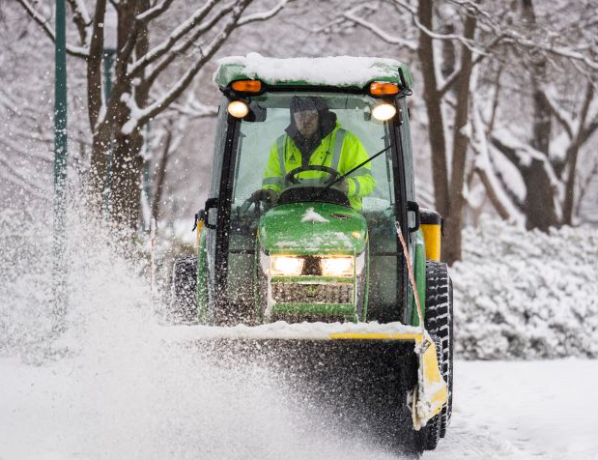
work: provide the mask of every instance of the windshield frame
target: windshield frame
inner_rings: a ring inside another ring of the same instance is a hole
[[[238,206],[263,186],[262,182],[258,182],[256,171],[266,169],[268,164],[258,152],[271,152],[272,147],[285,131],[292,136],[291,131],[297,129],[284,118],[284,113],[291,110],[292,99],[297,96],[325,98],[329,112],[335,116],[337,124],[351,135],[362,148],[363,156],[359,161],[365,160],[360,166],[371,170],[377,184],[373,192],[368,192],[358,198],[348,195],[352,207],[360,211],[362,198],[370,199],[370,207],[377,200],[385,200],[394,206],[397,201],[394,182],[397,178],[392,173],[391,159],[394,153],[386,153],[383,159],[377,159],[376,154],[389,151],[396,141],[393,135],[393,120],[386,121],[375,118],[372,114],[374,107],[383,102],[390,103],[396,107],[395,98],[377,98],[362,90],[344,91],[340,87],[325,92],[322,88],[302,87],[300,91],[290,91],[285,87],[281,87],[274,91],[261,92],[241,99],[250,109],[246,116],[233,120],[239,123],[240,129],[233,143],[237,150],[234,158],[231,196],[233,207]],[[296,155],[291,166],[282,169],[281,173],[288,173],[292,170],[329,165],[330,157],[322,165],[321,160],[305,162],[305,158],[297,164]],[[361,175],[357,168],[350,171],[353,162],[344,160],[338,172],[349,177]],[[297,194],[294,201],[326,201],[316,194],[306,193],[304,200]],[[290,187],[301,187],[302,184],[286,181],[282,190],[276,188],[277,193],[282,194]],[[230,91],[225,91],[226,101],[239,101]],[[299,176],[299,180],[310,179],[310,174]],[[303,184],[304,187],[316,187],[314,184]],[[327,155],[333,152],[326,147]],[[332,202],[337,202],[336,198],[331,196]],[[327,182],[322,178],[322,187]],[[322,195],[326,195],[325,189]]]

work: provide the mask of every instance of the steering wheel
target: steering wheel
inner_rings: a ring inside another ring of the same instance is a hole
[[[319,171],[328,173],[330,177],[323,186],[328,186],[334,182],[340,175],[338,171],[332,168],[326,166],[314,165],[309,165],[297,168],[289,172],[285,177],[285,182],[290,183],[295,185],[299,184],[301,179],[295,177],[300,173],[308,171]]]

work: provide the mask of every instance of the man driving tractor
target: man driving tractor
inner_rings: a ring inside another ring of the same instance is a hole
[[[291,121],[284,134],[277,139],[276,143],[272,146],[261,189],[253,196],[258,199],[274,203],[280,194],[289,184],[284,180],[287,173],[301,167],[314,166],[323,166],[334,170],[343,175],[368,159],[368,155],[363,145],[355,135],[341,127],[334,112],[329,111],[328,105],[323,98],[314,96],[294,96],[290,102]],[[375,187],[375,182],[371,174],[371,164],[367,163],[349,176],[337,182],[333,186],[347,195],[351,207],[357,210],[361,210],[363,197],[372,193]],[[307,185],[324,186],[330,178],[330,173],[316,170],[308,170],[297,174],[300,184]]]

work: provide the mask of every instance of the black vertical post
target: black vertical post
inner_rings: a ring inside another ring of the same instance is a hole
[[[111,48],[105,48],[103,53],[104,73],[104,95],[106,107],[108,106],[113,84],[112,72],[116,50]],[[104,193],[104,212],[107,219],[110,214],[110,203],[111,187],[113,172],[113,151],[114,147],[113,140],[111,137],[110,142],[110,146],[108,154],[107,174],[105,179],[103,195]],[[109,27],[108,26],[105,20],[105,27]],[[106,44],[106,39],[104,43]]]
[[[54,179],[54,203],[53,238],[53,331],[55,335],[60,334],[64,329],[64,320],[67,309],[67,293],[66,284],[67,278],[66,255],[66,214],[67,144],[67,85],[66,62],[66,15],[65,0],[56,0],[55,51],[55,111],[54,115],[55,127],[54,134],[55,138]]]

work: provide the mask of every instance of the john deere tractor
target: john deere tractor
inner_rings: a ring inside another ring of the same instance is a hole
[[[414,85],[408,66],[391,59],[337,57],[323,58],[269,59],[255,54],[222,59],[214,79],[222,94],[215,142],[212,181],[206,205],[196,216],[198,256],[177,260],[173,269],[172,314],[181,323],[216,326],[218,338],[271,341],[275,350],[290,342],[308,353],[306,359],[339,364],[359,376],[359,385],[369,396],[368,407],[392,436],[412,438],[416,451],[435,448],[439,438],[444,437],[451,416],[453,340],[452,287],[445,263],[440,262],[441,215],[419,207],[415,198],[413,160],[407,99]],[[319,136],[301,131],[297,112],[317,112]],[[318,380],[326,386],[326,375]]]

